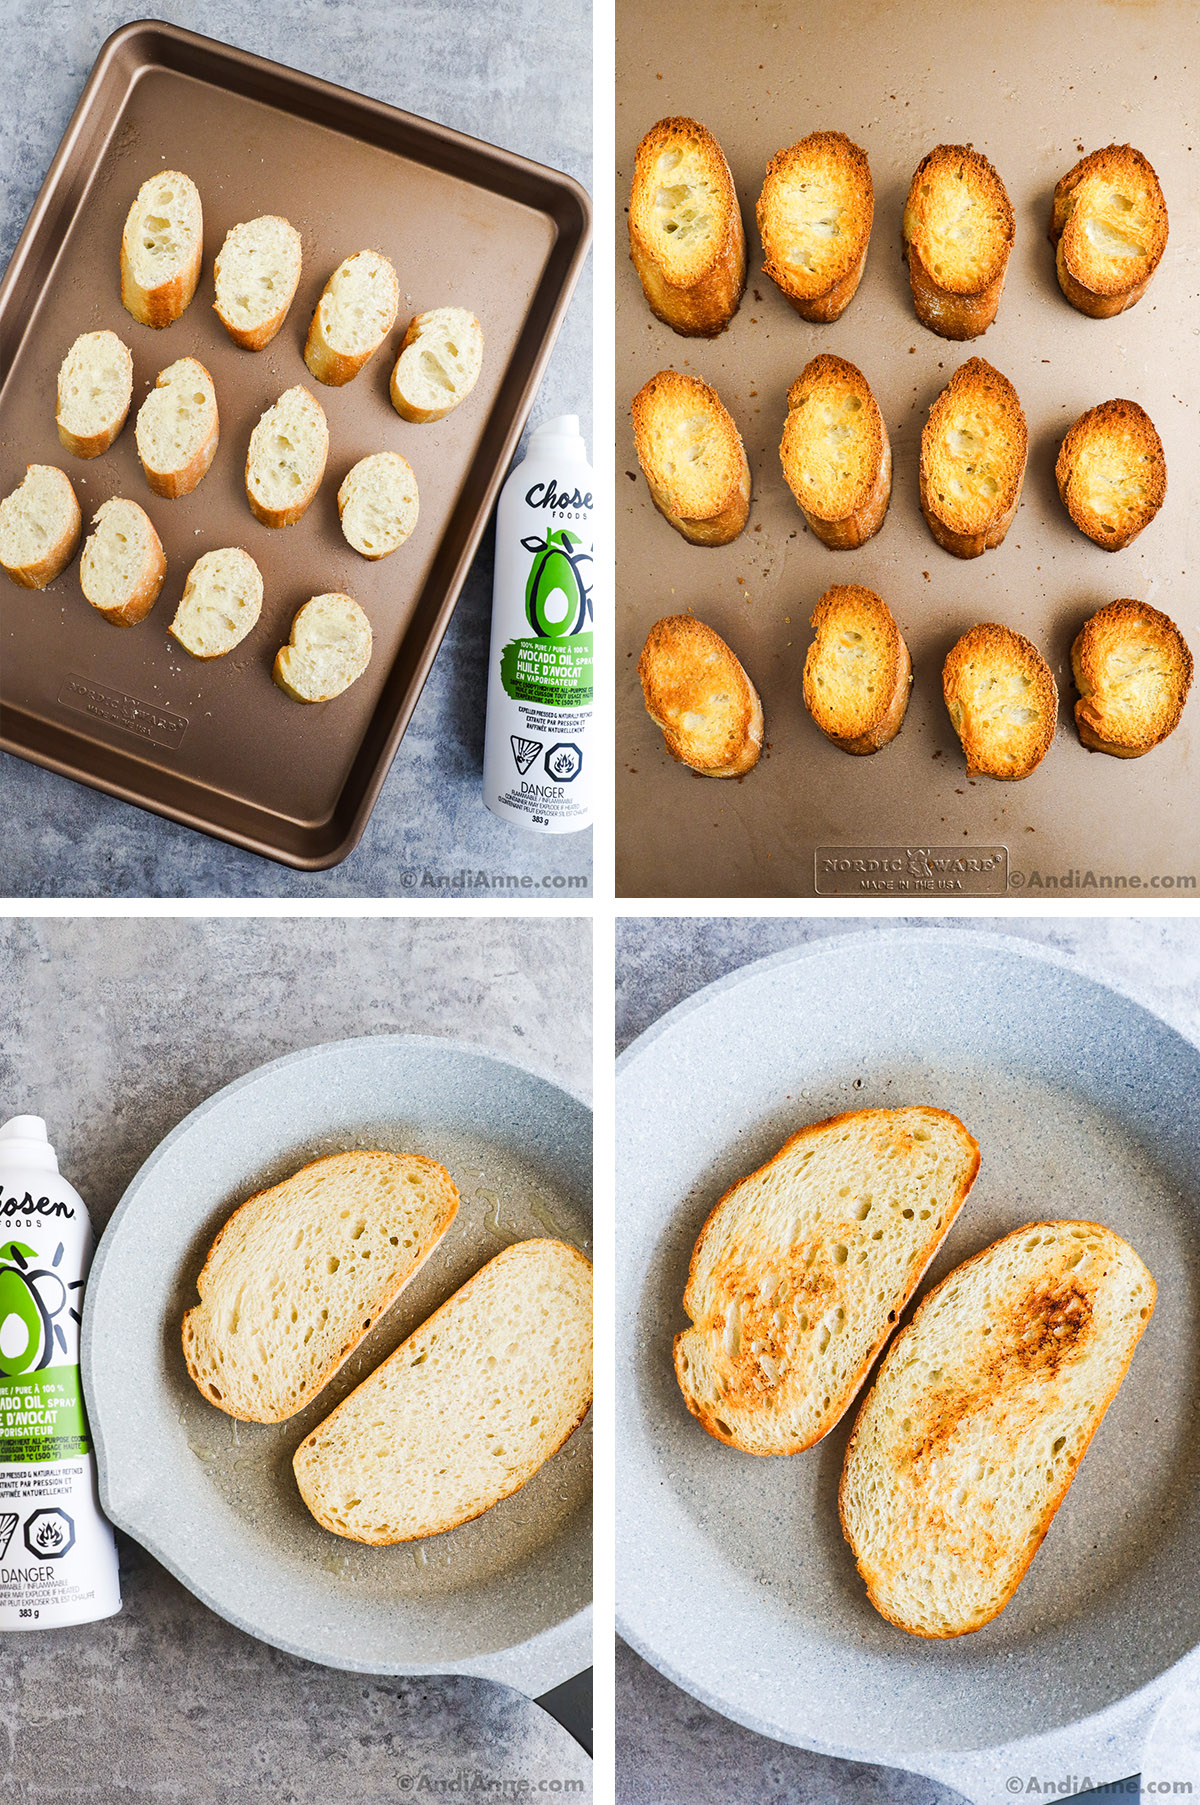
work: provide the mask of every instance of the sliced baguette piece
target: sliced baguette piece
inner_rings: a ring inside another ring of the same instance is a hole
[[[337,499],[342,531],[348,543],[365,558],[376,561],[395,551],[411,536],[418,519],[419,499],[415,475],[407,460],[396,452],[380,452],[356,462],[342,482]]]
[[[816,726],[837,746],[853,755],[871,755],[895,738],[904,720],[912,681],[912,668],[908,648],[886,603],[871,590],[856,586],[833,586],[817,602],[811,621],[817,635],[806,656],[803,679],[804,700]]]
[[[120,249],[121,301],[134,320],[160,330],[177,320],[193,298],[202,265],[203,220],[200,196],[190,177],[178,171],[160,171],[143,182],[127,214]]]
[[[302,1441],[292,1461],[301,1497],[316,1520],[332,1533],[366,1545],[387,1545],[445,1532],[477,1517],[521,1488],[559,1450],[585,1417],[592,1400],[592,1272],[585,1255],[559,1240],[537,1239],[515,1243],[492,1258]]]
[[[282,327],[294,298],[303,266],[301,237],[286,217],[266,215],[232,226],[214,262],[215,311],[232,340],[241,347],[255,352],[267,347]]]
[[[329,445],[328,425],[321,403],[306,389],[298,385],[287,390],[262,416],[252,432],[247,453],[245,480],[250,507],[258,521],[271,528],[281,528],[297,523],[314,499],[324,475]]]
[[[192,492],[210,469],[219,441],[219,418],[214,384],[208,370],[195,358],[182,358],[161,371],[138,413],[135,431],[137,450],[148,484],[154,493],[172,500]]]
[[[834,1426],[852,1402],[893,1326],[959,1212],[979,1170],[979,1145],[955,1116],[936,1108],[913,1107],[851,1111],[811,1125],[794,1134],[768,1163],[731,1187],[711,1212],[694,1247],[683,1303],[692,1326],[675,1337],[675,1372],[688,1408],[710,1434],[729,1445],[757,1455],[791,1454],[812,1446]]]
[[[56,422],[61,443],[72,455],[89,460],[107,451],[123,429],[132,400],[133,368],[131,351],[115,333],[105,330],[81,335],[72,343],[58,374]]]
[[[102,504],[94,517],[93,528],[85,544],[80,563],[80,583],[86,600],[113,625],[127,627],[143,621],[155,604],[166,573],[166,560],[161,541],[150,519],[136,502],[115,496]]]
[[[746,250],[743,223],[730,168],[716,139],[701,123],[683,116],[662,119],[644,136],[636,152],[629,208],[630,255],[653,314],[682,336],[714,337],[725,329],[737,310],[746,282]]]
[[[1177,727],[1192,684],[1193,657],[1178,627],[1167,616],[1139,601],[1121,598],[1101,609],[1086,622],[1071,647],[1073,678],[1081,696],[1073,708],[1080,739],[1088,748],[1123,758],[1140,757],[1164,741]]]
[[[1057,690],[1050,668],[1029,640],[1005,626],[981,622],[961,637],[948,654],[943,667],[943,692],[951,722],[963,748],[969,774],[1017,781],[1030,775],[1044,757],[1053,740],[1057,719]]]
[[[926,522],[938,544],[960,558],[973,558],[1002,543],[1019,505],[1028,448],[1027,424],[1018,396],[1008,379],[981,358],[971,358],[959,368],[932,406],[922,434],[920,465],[920,502]]]
[[[865,264],[873,220],[874,198],[868,155],[841,132],[820,131],[777,153],[769,163],[757,206],[757,221],[764,251],[764,271],[803,319],[822,324],[839,318],[857,290]]]
[[[1060,287],[1072,305],[1089,317],[1108,319],[1140,301],[1164,253],[1168,236],[1168,213],[1156,173],[1146,158],[1131,146],[1114,144],[1087,155],[1055,185],[1048,237],[1056,247],[1056,269]]]
[[[56,467],[31,463],[17,488],[0,500],[0,565],[16,586],[39,591],[55,579],[73,558],[81,536],[82,516],[70,479]]]
[[[697,378],[667,370],[650,379],[633,399],[632,416],[637,456],[656,508],[683,537],[693,544],[713,546],[730,543],[745,528],[750,504],[750,472],[742,440],[734,421],[714,391]]]
[[[671,757],[703,775],[720,778],[741,776],[758,762],[763,742],[763,713],[759,695],[734,653],[713,629],[689,614],[661,619],[651,629],[639,658],[638,672],[648,713],[662,731]]]
[[[950,340],[970,340],[985,331],[995,319],[1015,234],[1015,216],[1003,183],[988,159],[967,146],[942,145],[924,157],[913,176],[903,218],[903,241],[915,310],[920,321],[937,334]]]
[[[1089,410],[1074,423],[1063,440],[1056,463],[1056,478],[1060,496],[1076,527],[1104,549],[1115,552],[1128,546],[1159,512],[1166,495],[1166,464],[1161,440],[1147,413],[1135,402],[1116,398]]]
[[[299,609],[293,620],[290,641],[277,652],[272,674],[275,682],[294,700],[305,703],[327,702],[342,693],[365,672],[371,657],[373,640],[370,622],[361,607],[347,594],[329,591],[312,598]]]
[[[937,1638],[969,1634],[994,1619],[1014,1596],[1124,1375],[1155,1307],[1156,1283],[1134,1249],[1107,1228],[1088,1221],[1031,1222],[954,1269],[925,1299],[889,1349],[859,1414],[846,1453],[838,1497],[842,1525],[874,1607],[890,1622],[914,1635]]]
[[[890,441],[881,414],[867,380],[855,365],[829,354],[821,354],[809,362],[788,391],[788,409],[780,449],[784,476],[813,534],[832,549],[855,549],[875,534],[883,523],[890,499],[892,464]]]
[[[193,658],[205,661],[226,655],[246,637],[260,618],[264,591],[262,577],[256,562],[241,548],[227,547],[204,553],[188,573],[183,594],[168,631]]]
[[[343,261],[329,278],[310,323],[304,354],[306,365],[315,379],[329,386],[341,386],[354,379],[394,326],[399,304],[399,284],[393,264],[379,251],[361,250]]]
[[[401,417],[412,423],[433,423],[445,417],[471,394],[481,372],[483,355],[483,332],[476,317],[463,307],[446,307],[418,313],[407,327],[390,381],[389,391],[392,404]]]
[[[285,1421],[318,1394],[429,1257],[456,1214],[460,1194],[445,1169],[426,1157],[356,1149],[318,1159],[275,1186],[252,1195],[232,1213],[212,1243],[196,1286],[201,1301],[182,1318],[182,1346],[189,1374],[204,1396],[231,1417],[263,1423]]]

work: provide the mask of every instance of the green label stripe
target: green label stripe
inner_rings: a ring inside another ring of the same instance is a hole
[[[58,1366],[18,1377],[0,1379],[0,1463],[41,1463],[79,1457],[91,1451],[80,1385],[78,1366]]]
[[[510,699],[566,708],[589,707],[593,699],[593,634],[588,631],[559,640],[544,638],[519,638],[509,642],[503,649],[501,660],[501,680]]]

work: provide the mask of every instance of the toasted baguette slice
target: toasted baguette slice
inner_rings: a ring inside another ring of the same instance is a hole
[[[395,452],[382,452],[368,456],[354,465],[342,482],[337,499],[342,531],[348,543],[365,558],[376,561],[392,553],[411,536],[418,519],[419,499],[415,475],[406,458]]]
[[[190,178],[179,171],[160,171],[142,184],[127,215],[120,248],[121,301],[136,321],[159,330],[179,318],[193,297],[201,270],[203,231],[202,208],[199,193]]]
[[[1083,158],[1055,187],[1048,237],[1056,247],[1056,270],[1062,292],[1075,308],[1093,318],[1110,318],[1139,302],[1163,256],[1168,236],[1167,208],[1155,171],[1144,156],[1130,146],[1110,145]]]
[[[250,507],[257,519],[270,528],[281,528],[297,523],[313,500],[324,475],[330,442],[325,413],[317,398],[298,384],[284,393],[260,418],[252,433],[247,454],[245,480]]]
[[[784,476],[812,532],[832,549],[856,549],[879,530],[887,511],[891,489],[892,460],[889,436],[869,385],[858,367],[828,353],[811,359],[789,390],[787,414],[780,449]]]
[[[941,336],[953,340],[970,340],[988,329],[996,315],[1015,234],[1015,217],[1003,183],[990,162],[969,146],[940,146],[926,155],[913,175],[903,219],[903,241],[916,314],[922,323]]]
[[[312,703],[329,701],[342,693],[365,672],[372,654],[373,634],[367,615],[353,599],[342,593],[330,592],[313,597],[299,609],[293,620],[289,643],[278,650],[272,672],[275,683],[297,702]]]
[[[712,546],[728,544],[742,532],[749,514],[750,474],[740,432],[715,392],[697,378],[668,370],[650,379],[632,401],[632,416],[637,456],[656,507],[676,530],[691,543]]]
[[[455,1216],[460,1195],[446,1170],[427,1158],[376,1151],[349,1151],[313,1161],[281,1183],[251,1196],[232,1213],[211,1245],[196,1286],[201,1301],[183,1317],[182,1344],[189,1375],[205,1397],[233,1418],[266,1423],[286,1420],[318,1394],[426,1260]]]
[[[819,323],[837,320],[855,294],[864,268],[873,221],[873,186],[867,154],[841,132],[818,131],[775,155],[769,163],[757,206],[757,221],[764,251],[764,271],[803,319]]]
[[[263,598],[263,580],[256,562],[242,549],[228,546],[203,554],[189,572],[182,597],[168,631],[193,658],[206,661],[226,655],[242,641],[259,620]]]
[[[470,395],[481,373],[483,353],[483,332],[476,317],[463,307],[447,307],[424,312],[414,317],[406,330],[388,388],[393,406],[402,418],[413,423],[431,423],[442,419]]]
[[[979,1146],[957,1118],[937,1108],[914,1107],[852,1111],[814,1124],[794,1134],[768,1163],[730,1188],[711,1212],[694,1247],[683,1303],[693,1326],[675,1337],[675,1370],[687,1407],[714,1438],[759,1456],[799,1452],[821,1439],[845,1413],[971,1189],[979,1167]]]
[[[817,727],[842,750],[855,755],[871,755],[893,740],[905,717],[912,680],[912,668],[907,646],[886,603],[874,592],[854,585],[829,588],[817,603],[811,622],[817,635],[806,656],[803,680],[804,700]]]
[[[952,725],[964,749],[969,774],[1008,780],[1024,779],[1038,766],[1052,743],[1057,721],[1057,690],[1051,670],[1031,642],[1009,628],[985,622],[972,628],[952,647],[943,667],[943,692]]]
[[[745,286],[746,254],[743,224],[732,176],[718,142],[704,126],[687,117],[661,119],[646,135],[637,148],[629,209],[630,254],[648,303],[655,316],[681,335],[712,337],[723,331],[737,310]]]
[[[758,762],[763,742],[763,713],[759,695],[734,653],[712,629],[689,614],[661,619],[651,629],[640,656],[638,672],[648,713],[662,731],[671,756],[703,775],[720,778],[741,776]]]
[[[59,437],[64,448],[79,458],[92,459],[108,450],[122,431],[132,400],[133,370],[131,351],[115,333],[106,330],[82,335],[74,341],[61,366],[58,377],[56,418]]]
[[[1156,1283],[1133,1248],[1105,1227],[1086,1221],[1034,1222],[999,1240],[952,1271],[927,1297],[889,1349],[856,1421],[845,1458],[839,1493],[840,1520],[875,1608],[889,1621],[916,1636],[949,1637],[973,1632],[996,1617],[1014,1596],[1126,1371],[1155,1306]]]
[[[560,1241],[536,1239],[517,1243],[498,1254],[456,1292],[302,1442],[292,1461],[299,1489],[307,1508],[326,1530],[362,1544],[387,1545],[441,1533],[477,1517],[522,1487],[565,1442],[586,1416],[592,1400],[592,1271],[584,1254]]]
[[[154,606],[166,574],[166,560],[162,545],[153,523],[137,503],[116,496],[103,503],[96,514],[80,562],[80,583],[86,600],[111,623],[124,628],[141,622]]]
[[[1072,425],[1063,441],[1055,466],[1059,494],[1077,528],[1106,550],[1117,551],[1129,545],[1157,514],[1166,495],[1166,466],[1162,443],[1150,418],[1137,403],[1117,398],[1089,410]]]
[[[302,245],[300,235],[285,217],[266,215],[232,226],[214,262],[215,311],[233,342],[255,352],[269,344],[283,325],[295,295],[302,269]]]
[[[1122,598],[1100,610],[1086,622],[1072,645],[1071,658],[1074,680],[1080,694],[1073,713],[1084,746],[1122,758],[1140,757],[1165,740],[1177,727],[1191,687],[1193,668],[1192,655],[1175,622],[1145,603]]]
[[[374,250],[364,250],[344,260],[329,278],[311,321],[304,353],[306,365],[315,379],[329,386],[343,386],[356,376],[394,326],[399,304],[399,285],[394,267],[386,257]]]
[[[138,412],[135,431],[137,450],[148,483],[153,492],[171,500],[193,492],[210,468],[219,443],[219,421],[215,389],[209,372],[199,361],[188,356],[162,370]]]
[[[19,486],[0,501],[0,565],[15,584],[26,589],[41,590],[58,576],[73,557],[81,536],[82,516],[71,482],[64,472],[52,466],[30,464]]]
[[[925,520],[938,544],[960,558],[973,558],[1002,543],[1019,505],[1028,447],[1027,423],[1016,392],[1008,380],[982,359],[971,358],[958,370],[932,406],[922,434],[920,465],[920,501]]]

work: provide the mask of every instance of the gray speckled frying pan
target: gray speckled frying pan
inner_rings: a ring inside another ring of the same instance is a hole
[[[591,1529],[591,1417],[525,1487],[475,1521],[443,1535],[390,1548],[366,1548],[329,1534],[310,1517],[295,1486],[290,1456],[310,1429],[479,1266],[510,1241],[550,1233],[590,1250],[591,1116],[584,1103],[544,1079],[453,1040],[382,1035],[318,1046],[269,1063],[216,1093],[168,1136],[130,1183],[99,1246],[89,1281],[83,1326],[82,1367],[105,1511],[209,1606],[240,1628],[282,1649],[328,1665],[372,1673],[462,1672],[502,1681],[532,1696],[560,1684],[590,1661]],[[237,1423],[203,1399],[185,1372],[179,1328],[211,1239],[237,1203],[316,1157],[353,1146],[419,1152],[444,1163],[462,1193],[458,1215],[437,1250],[334,1380],[304,1411],[279,1426]]]
[[[1040,948],[992,935],[896,929],[820,943],[756,963],[694,995],[641,1036],[620,1062],[617,1095],[617,1596],[620,1633],[664,1674],[717,1710],[761,1733],[835,1755],[911,1768],[949,1783],[982,1805],[1012,1796],[1012,1776],[1086,1774],[1096,1783],[1136,1771],[1146,1730],[1173,1668],[1200,1642],[1200,1220],[1200,1050],[1144,1008]],[[1011,1605],[981,1632],[948,1642],[911,1638],[874,1612],[839,1528],[835,1492],[854,1411],[817,1447],[793,1458],[759,1459],[718,1444],[687,1414],[671,1368],[671,1336],[686,1324],[681,1301],[692,1244],[705,1216],[728,1185],[771,1155],[795,1128],[848,1107],[913,1102],[944,1106],[962,1117],[982,1145],[981,1177],[918,1294],[996,1236],[1041,1215],[1094,1217],[1129,1239],[1158,1280],[1157,1312],[1045,1541]]]

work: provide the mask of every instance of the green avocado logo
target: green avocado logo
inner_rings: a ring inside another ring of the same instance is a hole
[[[548,531],[544,540],[535,536],[522,539],[521,544],[533,556],[526,587],[526,615],[537,637],[560,640],[584,631],[592,616],[591,590],[585,579],[592,561],[590,554],[574,550],[581,542],[578,536],[565,529]]]
[[[14,1240],[0,1246],[0,1378],[13,1378],[48,1366],[57,1346],[64,1355],[68,1347],[62,1329],[55,1320],[67,1306],[68,1290],[54,1269],[62,1259],[64,1248],[59,1243],[50,1268],[30,1270],[30,1262],[38,1257],[34,1248]],[[78,1323],[79,1315],[73,1308],[68,1312]],[[69,1289],[79,1289],[81,1280]]]

